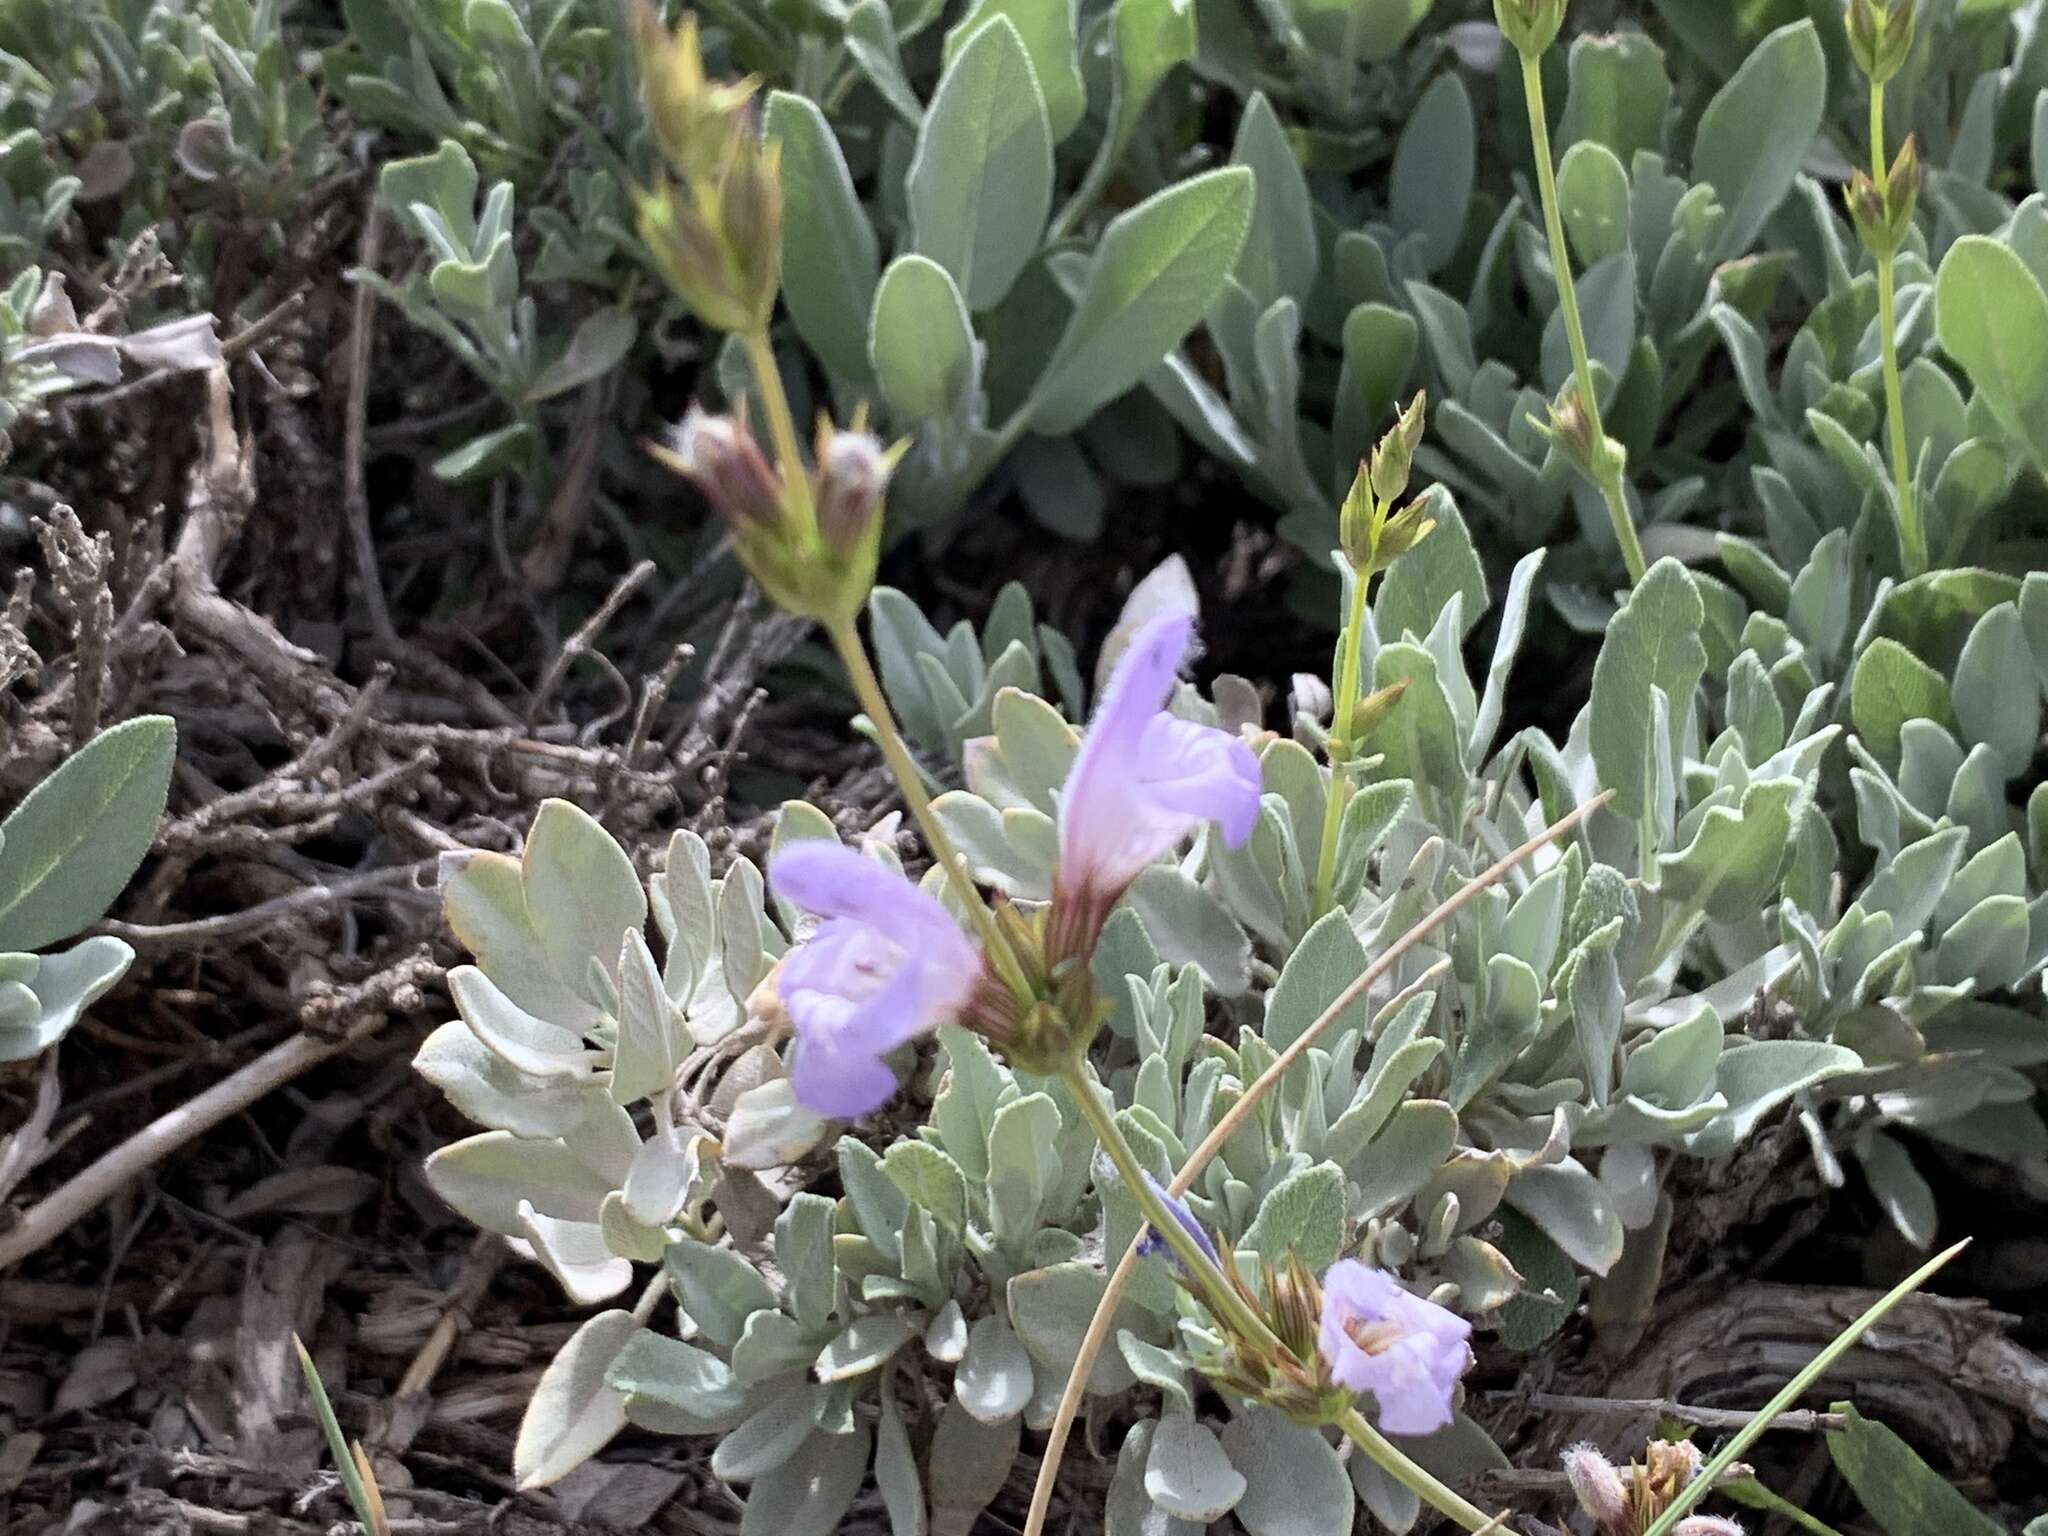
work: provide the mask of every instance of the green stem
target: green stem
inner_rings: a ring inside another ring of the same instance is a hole
[[[1096,1089],[1094,1074],[1083,1059],[1076,1059],[1061,1072],[1065,1082],[1123,1183],[1136,1200],[1150,1227],[1160,1235],[1179,1261],[1187,1283],[1228,1331],[1272,1351],[1284,1351],[1285,1347],[1265,1322],[1218,1270],[1217,1265],[1186,1230],[1144,1176],[1139,1161]]]
[[[808,530],[812,520],[809,483],[792,416],[766,326],[741,336],[757,391],[763,402],[770,438],[794,510]]]
[[[1354,1407],[1336,1423],[1343,1433],[1389,1476],[1470,1532],[1499,1530],[1497,1522],[1402,1453]]]
[[[886,763],[929,848],[973,924],[989,960],[1010,985],[1028,993],[1029,988],[1021,968],[934,809],[919,772],[906,747],[853,619],[826,621],[825,630],[848,673],[859,705],[873,726]]]
[[[1969,1244],[1967,1238],[1927,1262],[1867,1309],[1799,1372],[1718,1451],[1642,1536],[1668,1536],[1673,1527],[1713,1488],[1720,1477],[1777,1418],[1794,1403],[1868,1330],[1905,1297],[1921,1287]]]
[[[1332,904],[1340,830],[1348,796],[1348,784],[1342,771],[1352,752],[1351,736],[1360,680],[1362,640],[1371,571],[1353,573],[1346,624],[1339,637],[1334,667],[1336,693],[1330,739],[1330,773],[1316,877],[1313,917],[1320,917]]]
[[[1522,76],[1537,179],[1557,293],[1573,362],[1576,392],[1591,430],[1592,476],[1605,501],[1631,584],[1640,582],[1646,571],[1645,558],[1628,509],[1619,461],[1609,448],[1597,399],[1561,221],[1538,56],[1523,55]]]
[[[1902,386],[1896,343],[1894,251],[1873,249],[1878,293],[1878,312],[1890,454],[1905,574],[1908,578],[1921,574],[1928,566],[1928,549],[1910,473]],[[1873,178],[1888,203],[1889,199],[1888,176],[1884,160],[1884,86],[1872,83],[1869,114]]]

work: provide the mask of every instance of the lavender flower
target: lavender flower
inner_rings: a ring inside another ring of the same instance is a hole
[[[1377,1404],[1379,1427],[1390,1434],[1423,1436],[1452,1422],[1452,1393],[1470,1362],[1470,1323],[1446,1310],[1405,1290],[1391,1274],[1350,1259],[1334,1264],[1325,1277],[1318,1345],[1332,1381],[1355,1392],[1371,1392]]]
[[[845,1118],[864,1114],[890,1098],[898,1084],[882,1056],[961,1012],[981,972],[976,949],[941,905],[902,877],[853,850],[824,840],[792,844],[777,854],[770,869],[775,888],[786,899],[826,920],[782,961],[778,977],[778,992],[797,1035],[798,1051],[792,1075],[796,1098],[819,1114]]]
[[[1090,942],[1101,921],[1138,874],[1204,821],[1217,821],[1228,844],[1241,845],[1256,823],[1261,792],[1259,766],[1248,746],[1228,732],[1174,717],[1165,708],[1192,637],[1192,618],[1170,613],[1151,620],[1136,635],[1114,669],[1061,794],[1056,904],[1063,898],[1090,916],[1081,936]]]
[[[1182,1200],[1175,1197],[1149,1174],[1140,1170],[1144,1183],[1156,1198],[1167,1207],[1178,1223],[1212,1264],[1221,1270],[1222,1262],[1213,1241]],[[1146,1258],[1164,1254],[1172,1258],[1172,1251],[1156,1228],[1148,1224],[1140,1236],[1137,1246],[1139,1257]]]

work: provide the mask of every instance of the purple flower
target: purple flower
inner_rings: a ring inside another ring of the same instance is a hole
[[[1175,1197],[1149,1174],[1140,1170],[1142,1178],[1152,1194],[1166,1206],[1177,1222],[1212,1264],[1221,1269],[1221,1260],[1213,1241],[1182,1200]],[[1140,1235],[1137,1246],[1139,1257],[1146,1258],[1162,1254],[1174,1257],[1163,1236],[1149,1223]]]
[[[1325,1278],[1318,1346],[1333,1381],[1355,1392],[1372,1392],[1377,1406],[1379,1428],[1394,1435],[1425,1435],[1447,1426],[1453,1418],[1452,1399],[1456,1384],[1470,1363],[1470,1323],[1448,1311],[1405,1290],[1391,1274],[1350,1259],[1333,1264]]]
[[[799,1040],[792,1078],[797,1099],[820,1114],[847,1119],[873,1110],[896,1092],[896,1078],[881,1057],[961,1012],[981,973],[978,952],[942,906],[903,877],[848,847],[821,840],[796,842],[776,854],[770,874],[779,895],[826,920],[781,962],[777,989]]]
[[[1130,643],[1104,691],[1065,784],[1060,803],[1058,884],[1061,891],[1107,910],[1139,874],[1205,820],[1219,823],[1226,842],[1235,847],[1249,837],[1259,813],[1261,783],[1258,763],[1247,745],[1228,732],[1177,718],[1165,709],[1192,637],[1192,617],[1167,613],[1147,623]]]

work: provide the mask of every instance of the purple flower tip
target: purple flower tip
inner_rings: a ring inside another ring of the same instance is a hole
[[[1334,1264],[1325,1277],[1318,1346],[1333,1381],[1355,1392],[1370,1392],[1375,1400],[1380,1429],[1394,1435],[1426,1435],[1449,1425],[1453,1417],[1452,1399],[1458,1381],[1471,1362],[1469,1322],[1403,1288],[1392,1274],[1350,1259]]]
[[[1261,779],[1257,761],[1247,744],[1227,732],[1175,717],[1165,708],[1193,636],[1191,616],[1165,613],[1143,626],[1117,663],[1081,745],[1060,799],[1059,882],[1068,891],[1090,890],[1114,899],[1147,867],[1205,821],[1215,821],[1232,847],[1249,837],[1259,814]]]
[[[865,1114],[890,1098],[898,1084],[882,1056],[961,1012],[981,971],[977,951],[940,904],[901,876],[850,848],[819,840],[793,843],[776,854],[769,875],[779,895],[825,921],[782,961],[776,985],[797,1037],[798,1049],[792,1076],[796,1097],[816,1113],[845,1119]]]
[[[1141,1176],[1149,1189],[1170,1211],[1179,1225],[1203,1252],[1211,1264],[1221,1269],[1222,1263],[1213,1241],[1183,1201],[1175,1197],[1149,1174],[1141,1171]],[[1139,1257],[1173,1256],[1163,1236],[1152,1225],[1146,1225],[1137,1245]]]

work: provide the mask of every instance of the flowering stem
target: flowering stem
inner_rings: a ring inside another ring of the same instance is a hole
[[[785,490],[791,501],[791,509],[807,527],[812,521],[810,487],[792,416],[766,326],[741,335],[755,384],[763,403]]]
[[[1009,984],[1028,990],[1021,968],[934,810],[917,767],[910,756],[853,620],[826,621],[827,633],[849,675],[858,703],[872,724],[886,762],[933,855],[973,925],[988,958]]]
[[[1343,772],[1354,751],[1351,736],[1360,681],[1362,641],[1371,571],[1353,571],[1346,623],[1340,635],[1334,664],[1336,695],[1328,750],[1330,773],[1320,845],[1312,916],[1319,917],[1331,907],[1340,831],[1350,788]]]
[[[1430,1505],[1471,1532],[1499,1530],[1499,1524],[1400,1451],[1353,1406],[1337,1423],[1337,1427],[1386,1473]]]
[[[1600,414],[1562,226],[1540,74],[1540,55],[1524,54],[1521,61],[1527,113],[1535,158],[1535,168],[1557,294],[1573,362],[1576,394],[1590,430],[1590,472],[1604,499],[1632,586],[1641,581],[1646,571],[1644,555],[1628,509],[1620,462],[1610,449]]]
[[[1896,339],[1894,250],[1872,250],[1877,280],[1879,324],[1890,453],[1905,575],[1909,578],[1921,574],[1929,563],[1926,537],[1908,468],[1909,451]],[[1884,159],[1884,85],[1872,82],[1869,113],[1873,180],[1889,198],[1888,177]]]
[[[1144,1176],[1137,1157],[1096,1090],[1097,1080],[1084,1058],[1077,1056],[1060,1074],[1128,1191],[1136,1200],[1149,1225],[1171,1249],[1191,1289],[1197,1290],[1202,1301],[1231,1332],[1278,1351],[1285,1348],[1267,1325],[1229,1283]]]

